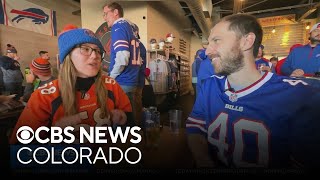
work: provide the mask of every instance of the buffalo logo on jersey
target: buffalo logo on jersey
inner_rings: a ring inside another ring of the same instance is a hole
[[[49,15],[46,14],[43,10],[36,8],[27,8],[29,9],[19,10],[13,9],[9,12],[18,15],[12,19],[12,22],[16,21],[16,23],[20,23],[18,22],[25,19],[32,19],[32,23],[33,22],[36,24],[45,24],[47,23],[49,19]]]

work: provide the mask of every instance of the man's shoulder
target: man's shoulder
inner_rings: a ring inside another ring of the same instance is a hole
[[[4,55],[5,56],[0,56],[0,60],[11,60],[13,59],[9,57]]]
[[[307,45],[296,47],[293,49],[291,53],[294,52],[295,53],[308,52],[309,54],[309,52],[312,48],[308,43]]]
[[[123,19],[121,19],[119,20],[112,25],[112,31],[118,31],[118,28],[125,28],[125,29],[129,27],[131,28],[130,24],[125,20]]]
[[[304,78],[295,78],[291,77],[281,76],[274,75],[271,79],[268,87],[270,87],[270,91],[274,91],[278,94],[282,94],[283,95],[282,93],[289,94],[293,94],[292,98],[297,98],[310,96],[310,97],[317,94],[320,94],[319,88],[316,88],[310,84],[311,83]]]
[[[14,60],[11,58],[7,56],[0,56],[0,65],[8,63],[13,63]]]
[[[203,60],[202,59],[200,66],[201,67],[207,67],[208,65],[208,69],[211,65],[213,69],[213,67],[212,62],[207,58]]]
[[[263,57],[260,59],[264,62],[268,63],[271,62],[267,59]]]
[[[221,85],[225,83],[226,80],[226,76],[222,76],[216,75],[212,74],[214,75],[209,75],[206,77],[201,79],[201,80],[205,85],[206,86],[210,87],[211,86],[213,85],[211,84],[217,84],[215,85],[219,84]]]

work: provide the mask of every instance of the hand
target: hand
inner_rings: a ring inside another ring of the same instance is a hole
[[[114,109],[110,111],[111,115],[111,121],[115,124],[120,125],[124,125],[127,121],[127,117],[125,113],[123,113],[125,112],[119,109]]]
[[[33,83],[35,79],[35,76],[31,70],[30,73],[31,74],[26,74],[26,82],[29,83]]]
[[[271,68],[268,66],[262,66],[261,68],[261,72],[262,71],[268,72],[266,71],[271,72]]]
[[[8,96],[4,95],[0,95],[0,103],[6,103],[12,101],[13,99],[16,95],[17,94],[13,94],[11,95],[6,95]]]
[[[301,69],[298,69],[294,70],[290,76],[297,77],[303,77],[304,73],[305,72]]]
[[[79,114],[74,115],[65,117],[64,117],[57,121],[53,126],[64,128],[68,126],[75,126],[81,123],[81,119]]]

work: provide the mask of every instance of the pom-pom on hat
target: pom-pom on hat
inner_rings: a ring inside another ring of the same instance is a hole
[[[170,37],[175,38],[172,33],[168,33],[166,36],[166,38]]]
[[[84,44],[87,43],[91,43],[97,45],[100,49],[101,52],[104,52],[104,49],[100,41],[92,31],[88,29],[77,28],[76,26],[72,25],[67,25],[60,34],[58,38],[59,56],[59,60],[61,65],[62,64],[65,58],[76,45]]]
[[[29,66],[30,66],[30,68],[34,73],[36,75],[40,75],[47,76],[51,75],[51,66],[48,60],[44,59],[43,59],[39,57],[40,58],[37,58],[33,60],[32,61]]]
[[[17,51],[13,45],[9,44],[7,44],[7,53],[17,53]]]

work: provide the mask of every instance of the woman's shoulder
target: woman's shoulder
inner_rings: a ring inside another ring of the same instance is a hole
[[[112,85],[117,84],[116,80],[111,77],[106,75],[102,75],[102,78],[105,85],[110,84]]]
[[[103,78],[102,82],[104,82],[104,86],[107,87],[105,88],[112,91],[117,89],[120,88],[121,88],[117,81],[113,78],[109,76],[105,75],[103,75],[102,78]]]

